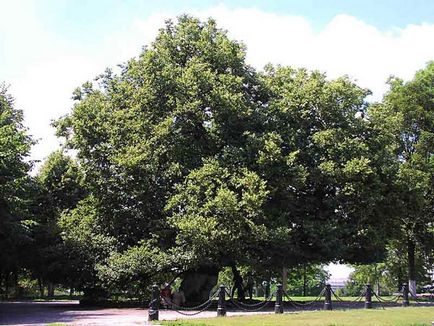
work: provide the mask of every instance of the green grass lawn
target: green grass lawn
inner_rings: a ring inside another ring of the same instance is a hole
[[[290,296],[291,299],[300,302],[309,302],[314,300],[318,298],[315,296],[304,296],[306,297],[300,296]],[[343,296],[339,296],[342,300],[350,302],[355,300],[359,298],[360,297]],[[395,296],[381,296],[382,299],[389,300],[395,299]],[[265,299],[262,297],[255,297],[253,299],[258,301],[262,301]],[[378,302],[377,298],[374,296],[372,296],[372,301],[374,302]],[[336,301],[336,297],[332,297],[332,301]],[[322,296],[320,301],[324,301],[324,296],[323,298]],[[284,297],[284,300],[287,301],[287,297]],[[275,297],[273,300],[274,301]]]
[[[161,321],[160,324],[170,326],[431,326],[431,322],[434,321],[434,307],[410,307],[406,308],[389,308],[385,310],[376,309],[370,310],[322,311],[309,312],[289,313],[281,315],[270,314],[264,315],[256,315],[237,317],[228,317],[179,321]]]

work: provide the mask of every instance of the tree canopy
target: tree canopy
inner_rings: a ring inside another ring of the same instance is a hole
[[[111,238],[117,251],[100,258],[98,269],[102,275],[117,275],[135,265],[129,255],[150,255],[146,249],[150,243],[157,248],[155,260],[164,253],[168,269],[183,271],[206,265],[250,264],[276,270],[306,261],[322,263],[334,260],[365,262],[378,260],[384,251],[384,235],[388,234],[385,192],[388,186],[385,182],[393,171],[389,165],[392,153],[368,122],[357,118],[357,112],[366,113],[368,92],[345,77],[329,81],[323,73],[270,65],[263,72],[257,72],[245,62],[245,47],[240,43],[229,39],[225,31],[218,29],[213,19],[205,22],[183,15],[176,24],[169,21],[149,48],[145,48],[139,57],[125,63],[119,74],[107,71],[97,79],[97,84],[88,82],[74,92],[76,103],[71,114],[57,122],[59,134],[67,138],[67,145],[76,151],[89,197],[64,217],[90,221],[92,234]]]
[[[375,106],[371,109],[372,120],[382,137],[388,138],[395,157],[396,173],[392,179],[393,185],[393,192],[388,197],[394,202],[391,206],[395,214],[395,236],[406,242],[408,261],[408,271],[409,279],[415,281],[416,277],[415,260],[415,253],[418,246],[431,256],[434,245],[433,239],[434,211],[434,182],[434,62],[429,62],[425,69],[418,71],[412,80],[405,82],[398,78],[393,77],[389,80],[390,90],[385,96],[383,103]],[[413,283],[412,294],[416,290]]]
[[[117,72],[108,69],[93,81],[85,83],[73,92],[74,105],[70,113],[55,122],[58,136],[65,138],[65,147],[49,156],[36,177],[30,177],[27,158],[32,142],[22,124],[22,114],[13,108],[13,102],[3,86],[0,92],[0,236],[2,273],[27,268],[42,283],[61,283],[96,297],[107,291],[122,291],[139,294],[151,283],[182,275],[186,286],[191,276],[205,271],[216,283],[218,271],[230,266],[238,283],[242,277],[238,267],[269,277],[289,268],[294,273],[304,270],[303,292],[307,291],[307,273],[324,280],[322,265],[332,261],[364,264],[390,260],[393,250],[402,250],[403,240],[408,248],[409,274],[412,279],[414,254],[432,256],[434,180],[434,64],[430,63],[408,83],[392,77],[389,91],[382,102],[369,104],[366,97],[371,93],[346,76],[331,80],[322,72],[269,64],[260,72],[246,63],[246,47],[241,43],[233,40],[210,19],[204,22],[188,16],[180,16],[176,22],[168,21],[150,46],[144,48],[140,55],[121,65]],[[37,243],[22,264],[22,244]]]
[[[0,262],[0,272],[6,280],[16,276],[19,271],[25,265],[25,253],[32,240],[30,235],[33,224],[31,217],[31,209],[30,205],[32,189],[32,184],[28,172],[30,171],[32,164],[28,159],[30,148],[33,142],[28,134],[23,124],[23,116],[22,112],[14,107],[14,101],[11,95],[7,93],[7,88],[4,84],[0,84]]]

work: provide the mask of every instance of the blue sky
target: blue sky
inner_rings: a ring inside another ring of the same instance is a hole
[[[166,19],[173,18],[182,13],[188,13],[203,19],[212,16],[222,28],[227,29],[230,37],[244,42],[247,46],[247,61],[259,70],[268,62],[325,71],[331,79],[346,73],[362,86],[371,89],[374,93],[372,100],[379,100],[386,90],[385,80],[392,74],[408,79],[434,57],[434,0],[361,0],[316,0],[262,1],[256,0],[216,1],[190,0],[182,1],[156,0],[152,1],[122,0],[0,0],[0,80],[11,85],[10,91],[16,98],[17,106],[25,112],[26,124],[39,143],[32,152],[32,158],[42,160],[59,144],[50,125],[51,120],[69,112],[72,104],[70,98],[73,89],[100,73],[107,67],[112,67],[138,54],[143,46],[150,43]]]
[[[409,24],[418,24],[422,22],[434,22],[434,1],[428,0],[312,0],[263,1],[255,0],[221,1],[206,1],[196,0],[176,1],[162,0],[158,1],[118,0],[99,1],[79,0],[62,0],[58,1],[48,0],[43,0],[39,2],[39,11],[47,18],[47,23],[60,28],[59,32],[65,32],[71,35],[84,31],[88,27],[96,34],[83,35],[86,37],[101,33],[106,29],[110,30],[116,26],[128,23],[131,19],[144,18],[157,11],[174,12],[187,12],[193,9],[204,9],[222,4],[231,9],[242,7],[247,8],[255,8],[268,12],[307,17],[311,20],[316,29],[320,29],[335,16],[339,14],[346,14],[357,17],[368,23],[380,28],[404,27]]]

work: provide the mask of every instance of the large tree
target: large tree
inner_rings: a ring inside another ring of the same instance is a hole
[[[416,283],[415,252],[418,247],[432,252],[434,213],[434,78],[434,63],[430,62],[424,69],[417,72],[412,80],[406,82],[394,77],[389,80],[390,91],[386,94],[382,103],[373,107],[370,113],[372,122],[384,138],[388,138],[390,143],[394,150],[396,170],[394,181],[394,191],[389,194],[390,206],[396,216],[396,235],[397,239],[405,242],[407,247],[408,275],[411,294],[416,294]]]
[[[152,45],[144,50],[137,59],[133,59],[124,65],[120,74],[115,75],[108,71],[99,79],[101,87],[97,88],[87,83],[73,95],[77,101],[71,114],[57,123],[60,133],[68,138],[68,145],[76,151],[85,175],[85,183],[92,197],[85,202],[88,206],[90,202],[97,217],[95,232],[113,237],[120,253],[146,240],[157,239],[156,243],[164,251],[174,245],[175,229],[167,223],[164,207],[173,193],[175,184],[182,181],[192,170],[202,167],[204,158],[215,158],[235,165],[244,149],[247,138],[245,132],[254,126],[255,107],[260,96],[254,71],[244,61],[245,54],[243,45],[229,39],[224,31],[218,30],[213,19],[204,23],[182,15],[177,24],[168,22]],[[80,210],[68,214],[78,216]]]
[[[389,167],[390,151],[367,121],[357,118],[357,113],[366,111],[365,97],[369,93],[346,78],[328,80],[324,74],[285,67],[268,67],[261,75],[246,64],[244,45],[232,40],[210,20],[204,23],[183,15],[176,24],[168,22],[152,45],[123,66],[119,75],[108,71],[98,78],[99,84],[87,82],[73,93],[76,103],[71,114],[57,122],[59,133],[67,138],[67,145],[76,151],[90,195],[60,220],[69,240],[102,239],[110,243],[115,252],[97,250],[90,262],[100,261],[95,267],[101,277],[113,285],[129,286],[136,281],[144,284],[158,273],[203,269],[214,279],[221,266],[230,264],[239,283],[237,264],[247,264],[270,271],[307,262],[319,263],[333,260],[374,261],[379,259],[383,250],[388,217],[384,194],[391,171]]]

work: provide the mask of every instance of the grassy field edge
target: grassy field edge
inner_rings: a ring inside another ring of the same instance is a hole
[[[297,326],[381,326],[431,326],[434,319],[434,307],[416,307],[402,308],[389,308],[385,310],[380,309],[366,310],[353,310],[323,311],[287,313],[282,315],[269,314],[231,317],[187,320],[167,321],[160,321],[159,324],[169,326]]]

